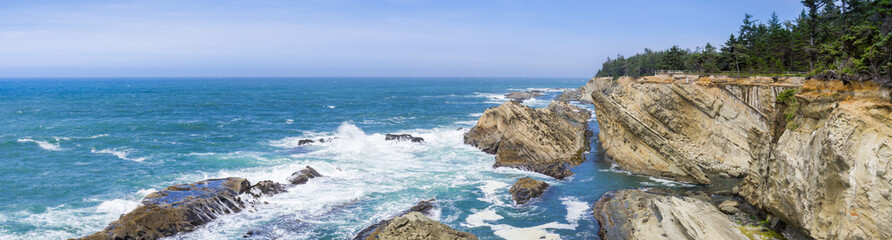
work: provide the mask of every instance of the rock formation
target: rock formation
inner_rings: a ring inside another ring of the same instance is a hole
[[[768,143],[772,137],[770,115],[774,112],[776,95],[785,90],[798,87],[803,79],[792,78],[775,81],[771,79],[747,79],[744,83],[737,79],[712,77],[701,77],[693,79],[670,77],[649,77],[642,79],[622,78],[594,78],[583,89],[591,90],[591,96],[596,107],[600,130],[599,137],[607,154],[620,166],[632,172],[694,183],[707,184],[711,183],[710,175],[726,174],[737,177],[743,176],[754,160],[768,155]]]
[[[577,88],[579,89],[566,89],[561,92],[558,96],[553,99],[554,101],[565,102],[576,101],[580,101],[582,96],[581,94],[583,90],[582,88]]]
[[[892,105],[889,101],[892,90],[867,82],[850,82],[793,78],[739,78],[676,76],[656,76],[638,79],[624,78],[594,78],[583,88],[594,101],[601,130],[599,136],[607,154],[622,167],[632,172],[703,184],[712,182],[711,176],[724,174],[733,177],[745,177],[740,187],[733,190],[749,203],[816,239],[892,239],[892,172],[892,147]]]
[[[465,240],[478,239],[475,235],[470,233],[462,232],[455,230],[446,225],[433,220],[426,216],[434,208],[433,203],[434,199],[422,201],[417,204],[408,210],[395,217],[383,220],[359,232],[352,240],[425,240],[429,239],[440,240]]]
[[[82,238],[89,240],[144,239],[157,239],[170,236],[179,233],[192,231],[196,228],[215,219],[220,215],[239,212],[251,204],[250,199],[242,199],[242,196],[255,197],[270,196],[286,191],[286,185],[267,180],[259,182],[252,186],[248,180],[236,177],[217,179],[209,179],[193,183],[170,186],[160,191],[147,195],[136,209],[124,215],[119,219],[109,224],[105,229]],[[296,176],[304,183],[310,178],[323,176],[308,166],[306,168],[293,174],[289,181]]]
[[[773,146],[770,158],[761,159],[744,181],[739,194],[751,203],[776,215],[788,224],[796,226],[816,239],[892,239],[892,173],[892,103],[887,102],[891,91],[868,82],[847,84],[840,81],[822,81],[810,80],[795,97],[798,110],[792,111],[785,130]]]
[[[544,92],[540,90],[531,90],[533,91],[519,92],[513,92],[506,94],[505,93],[505,97],[513,101],[521,102],[529,99],[537,97],[542,96]]]
[[[545,191],[549,185],[543,181],[539,181],[529,177],[525,177],[516,181],[509,190],[511,194],[514,201],[518,204],[523,204],[534,198],[540,197]]]
[[[306,168],[292,174],[287,180],[289,183],[297,185],[298,184],[305,184],[310,179],[318,177],[322,177],[323,176],[314,169],[309,166],[306,166]]]
[[[177,233],[192,231],[197,227],[215,219],[218,215],[239,212],[245,205],[239,195],[249,190],[250,184],[245,178],[226,178],[222,179],[210,179],[193,183],[176,185],[168,187],[163,190],[150,194],[144,198],[140,206],[113,222],[105,229],[83,238],[88,239],[156,239],[173,235]]]
[[[714,206],[708,202],[696,198],[676,196],[666,191],[659,193],[636,190],[622,190],[605,194],[593,207],[594,214],[600,225],[599,235],[604,239],[710,239],[734,239],[745,240],[750,239],[740,231],[741,226],[731,221],[728,216],[722,213]]]
[[[386,134],[385,139],[385,140],[392,141],[409,141],[419,143],[423,143],[424,139],[420,137],[415,137],[409,134]]]
[[[562,102],[552,102],[546,109],[533,109],[512,100],[497,107],[487,109],[474,128],[464,135],[465,143],[475,146],[485,152],[496,155],[496,162],[493,167],[513,167],[537,172],[560,179],[573,175],[569,168],[578,165],[584,161],[583,151],[588,150],[587,125],[590,115],[590,111]]]

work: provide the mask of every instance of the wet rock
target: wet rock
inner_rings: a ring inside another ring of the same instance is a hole
[[[250,184],[246,179],[233,177],[220,179],[210,179],[188,184],[181,184],[168,187],[163,190],[150,194],[143,199],[140,206],[110,224],[103,230],[83,238],[84,239],[157,239],[184,232],[188,232],[214,219],[219,215],[238,212],[245,207],[239,195],[249,190]]]
[[[335,138],[327,138],[329,139],[323,138],[319,138],[317,139],[302,139],[298,141],[298,146],[302,146],[308,144],[316,143],[316,142],[320,143],[324,143],[332,141]]]
[[[251,187],[251,194],[255,197],[259,197],[263,195],[270,196],[274,195],[279,193],[286,192],[285,185],[269,180],[265,180],[257,183]]]
[[[409,141],[419,143],[423,143],[424,139],[420,137],[415,137],[409,134],[387,134],[386,133],[385,140],[396,141]]]
[[[533,91],[519,92],[513,92],[506,94],[505,93],[505,97],[513,101],[522,102],[522,101],[541,96],[545,93],[544,92],[540,90],[531,90]]]
[[[539,181],[529,177],[525,177],[516,181],[513,185],[509,190],[516,204],[522,204],[526,203],[531,199],[540,197],[545,191],[549,185],[543,181]]]
[[[722,212],[729,214],[735,214],[740,212],[740,209],[738,208],[739,204],[737,201],[730,200],[726,200],[719,204],[718,207]]]
[[[310,179],[318,177],[322,177],[323,176],[314,169],[309,166],[306,166],[306,168],[292,174],[287,180],[289,183],[294,184],[305,184]]]
[[[533,109],[516,102],[510,101],[497,107],[488,109],[484,113],[473,128],[464,135],[465,143],[475,146],[485,152],[496,155],[496,162],[493,167],[512,167],[537,172],[561,179],[573,175],[569,168],[578,165],[584,161],[583,153],[588,150],[588,139],[587,122],[590,117],[590,111],[562,102],[552,102],[546,109]]]
[[[446,225],[433,220],[427,216],[434,207],[433,205],[434,199],[422,201],[397,216],[381,221],[360,231],[352,240],[383,240],[424,239],[463,240],[478,239],[475,235],[468,233],[455,230]]]
[[[672,191],[657,191],[649,192],[628,189],[607,193],[594,205],[593,212],[600,225],[599,235],[603,239],[732,239],[747,240],[748,238],[741,232],[740,225],[731,221],[728,216],[722,213],[710,203],[696,198],[666,194]]]

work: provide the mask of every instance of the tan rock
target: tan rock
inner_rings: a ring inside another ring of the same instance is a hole
[[[568,168],[579,165],[584,159],[583,152],[588,150],[587,124],[590,114],[587,110],[562,102],[552,102],[546,109],[533,109],[511,100],[497,107],[487,109],[474,128],[464,135],[465,143],[478,147],[485,152],[496,155],[496,162],[493,167],[513,167],[537,172],[561,179],[573,174]]]
[[[474,234],[458,231],[453,229],[446,225],[431,219],[426,216],[434,207],[433,202],[436,200],[432,199],[426,201],[422,201],[395,217],[383,220],[364,229],[355,236],[352,240],[424,240],[428,239],[443,240],[474,240],[478,239]]]
[[[605,194],[593,207],[594,214],[600,225],[599,235],[604,239],[648,239],[701,239],[705,240],[720,239],[734,239],[745,240],[749,239],[740,231],[740,225],[731,221],[729,217],[719,211],[716,207],[709,203],[696,198],[675,196],[671,194],[647,192],[627,189]]]

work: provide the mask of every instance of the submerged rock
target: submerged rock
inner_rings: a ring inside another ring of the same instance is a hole
[[[465,143],[475,146],[485,152],[496,155],[496,162],[493,167],[512,167],[537,172],[560,179],[573,175],[569,168],[580,164],[585,160],[583,154],[588,148],[588,137],[587,122],[590,116],[590,111],[562,102],[552,102],[546,109],[532,109],[517,102],[509,101],[497,107],[487,109],[472,129],[464,135]]]
[[[322,177],[323,176],[314,169],[309,166],[306,166],[306,168],[292,174],[287,180],[289,183],[294,184],[305,184],[310,179],[318,177]]]
[[[730,239],[746,240],[750,239],[741,231],[745,229],[738,224],[731,221],[728,216],[720,212],[716,207],[709,203],[696,198],[680,196],[676,196],[673,192],[660,189],[649,192],[627,189],[607,193],[594,205],[593,212],[600,225],[599,235],[603,239]]]
[[[233,177],[220,179],[210,179],[188,184],[181,184],[168,187],[163,190],[150,194],[144,198],[140,206],[110,224],[103,230],[85,237],[81,239],[156,239],[174,235],[178,233],[192,231],[197,227],[215,219],[218,215],[239,212],[245,205],[239,195],[248,191],[251,185],[246,179]]]
[[[424,139],[420,137],[415,137],[411,135],[407,134],[386,134],[385,139],[385,140],[396,141],[409,141],[419,143],[423,143]]]
[[[326,139],[324,138],[321,138],[317,139],[302,139],[298,141],[298,146],[302,146],[304,145],[318,142],[319,143],[324,143],[332,141],[335,138],[330,138]]]
[[[516,204],[523,204],[534,198],[540,197],[545,191],[549,185],[543,181],[539,181],[529,177],[525,177],[516,181],[513,185],[509,190]]]
[[[433,220],[427,217],[433,208],[434,199],[422,201],[395,217],[383,220],[364,229],[355,236],[352,240],[381,240],[390,239],[395,240],[412,239],[424,240],[428,239],[459,240],[465,240],[478,239],[475,235],[470,233],[462,232],[455,230],[446,225]]]
[[[506,94],[505,93],[505,97],[513,101],[522,102],[522,101],[537,97],[542,96],[544,92],[540,90],[531,90],[533,91],[519,92],[513,92]]]

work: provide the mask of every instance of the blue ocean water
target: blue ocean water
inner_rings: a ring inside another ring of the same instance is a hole
[[[248,231],[258,232],[257,239],[345,239],[369,225],[404,210],[419,201],[436,197],[439,207],[436,219],[458,230],[471,232],[483,239],[594,239],[598,228],[589,208],[605,191],[634,187],[659,186],[680,186],[674,182],[632,175],[615,168],[603,155],[595,136],[585,164],[573,169],[576,175],[561,182],[539,174],[506,168],[492,169],[493,157],[462,143],[462,134],[474,125],[484,110],[504,102],[503,94],[511,91],[537,89],[547,90],[547,95],[524,103],[533,107],[545,107],[559,91],[554,88],[578,88],[588,79],[432,78],[234,78],[82,79],[0,79],[0,187],[0,239],[60,239],[86,235],[101,229],[121,215],[135,208],[144,195],[171,185],[217,177],[242,176],[253,182],[268,180],[283,182],[291,173],[310,165],[326,176],[261,201],[266,203],[236,214],[223,216],[198,230],[170,239],[239,239]],[[515,206],[508,193],[509,185],[524,175],[544,180],[553,185],[542,198],[526,205]],[[424,144],[383,141],[386,133],[406,133],[425,138]],[[301,138],[337,137],[337,141],[298,147]],[[597,118],[592,118],[592,130],[597,134]]]

